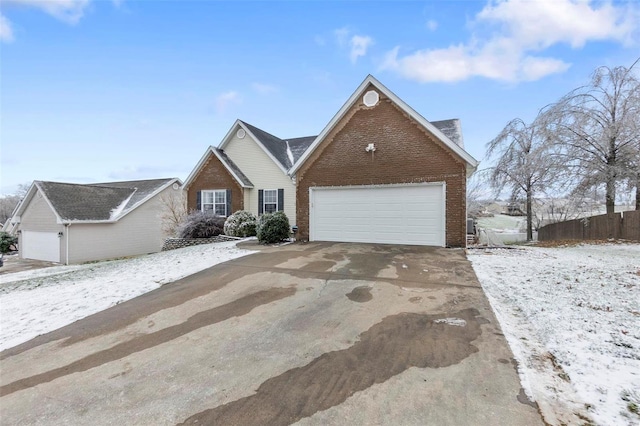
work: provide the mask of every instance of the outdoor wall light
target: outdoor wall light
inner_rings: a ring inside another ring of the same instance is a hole
[[[62,237],[63,236],[63,232],[61,231],[59,232],[58,233],[58,237]]]
[[[369,143],[367,147],[365,149],[366,152],[374,152],[376,151],[375,144],[373,143]]]

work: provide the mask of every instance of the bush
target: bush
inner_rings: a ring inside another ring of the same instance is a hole
[[[217,215],[211,211],[195,211],[185,217],[179,226],[178,231],[178,238],[208,238],[217,236],[223,233],[224,229],[225,218]]]
[[[224,227],[224,231],[225,235],[236,237],[247,237],[256,236],[258,222],[256,216],[247,211],[241,210],[229,216],[225,222]]]
[[[286,240],[290,237],[290,227],[288,218],[283,212],[279,211],[278,212],[263,214],[260,218],[257,230],[257,237],[260,243],[267,244],[271,244],[280,242]]]
[[[12,247],[13,246],[17,245],[18,239],[15,237],[6,232],[1,231],[3,232],[0,232],[0,253],[5,254],[10,252]]]

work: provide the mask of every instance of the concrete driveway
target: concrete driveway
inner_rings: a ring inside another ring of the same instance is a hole
[[[510,350],[463,250],[381,245],[310,243],[265,249],[259,253],[222,264],[0,353],[2,368],[0,394],[1,424],[171,425],[176,424],[245,425],[316,425],[339,424],[383,425],[542,425],[541,417],[522,392]]]

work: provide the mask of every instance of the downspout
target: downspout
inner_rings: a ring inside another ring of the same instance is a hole
[[[70,223],[66,223],[65,225],[66,229],[65,235],[66,233],[66,250],[65,248],[66,253],[65,264],[68,265],[69,265],[69,243]]]

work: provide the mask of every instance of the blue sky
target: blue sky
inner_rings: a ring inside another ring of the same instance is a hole
[[[21,184],[37,179],[80,183],[165,177],[186,178],[209,145],[218,145],[237,117],[282,138],[317,135],[367,75],[372,74],[428,120],[461,118],[466,149],[478,160],[484,160],[485,145],[514,117],[532,121],[538,109],[585,82],[596,66],[629,66],[640,54],[640,2],[632,1],[543,0],[391,2],[182,1],[0,0],[0,193],[10,194]]]

